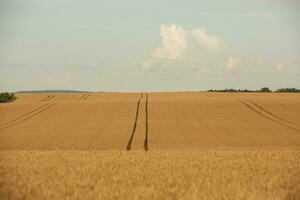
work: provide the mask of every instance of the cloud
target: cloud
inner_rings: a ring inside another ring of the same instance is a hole
[[[68,82],[72,80],[73,78],[74,77],[70,74],[64,74],[66,75],[61,74],[57,75],[59,74],[48,74],[46,75],[42,78],[44,82],[60,82],[60,83],[64,82]]]
[[[240,59],[236,57],[228,57],[228,58],[226,66],[227,69],[232,70],[236,68],[240,61]]]
[[[140,62],[139,67],[144,73],[148,73],[152,74],[165,71],[171,70],[175,68],[180,67],[191,66],[200,61],[202,64],[207,65],[210,60],[215,60],[215,55],[211,54],[207,54],[204,52],[199,50],[198,45],[202,46],[205,51],[212,52],[217,52],[221,50],[223,46],[223,40],[218,36],[210,34],[206,29],[202,28],[198,28],[194,29],[186,30],[180,26],[175,24],[161,24],[160,29],[161,42],[162,44],[154,50],[154,53],[148,58]],[[239,58],[230,57],[227,64],[229,69],[234,69],[238,62],[239,62]],[[211,72],[209,68],[202,68],[198,67],[194,72],[198,77]],[[214,66],[214,64],[209,64],[210,66]]]
[[[55,78],[53,74],[48,74],[46,75],[42,78],[46,81],[51,81]]]
[[[162,63],[157,59],[152,59],[154,58],[150,59],[149,59],[142,61],[141,66],[142,71],[148,73],[155,73],[161,70],[161,67]]]
[[[209,70],[205,67],[193,67],[195,66],[192,67],[193,73],[195,78],[200,78],[201,77],[205,74],[209,73]]]
[[[222,42],[221,38],[215,35],[212,35],[208,33],[206,29],[202,28],[197,28],[192,31],[192,35],[196,38],[199,44],[203,47],[212,52],[216,52],[217,51],[221,48],[222,44]]]
[[[279,71],[283,71],[286,66],[284,63],[279,63],[278,65],[277,63],[276,70]]]
[[[298,69],[298,68],[300,64],[299,62],[293,60],[287,59],[289,60],[282,61],[276,65],[276,69],[278,72],[294,70],[294,69]]]
[[[65,77],[65,81],[69,81],[74,77],[70,74],[66,74]]]
[[[173,24],[169,26],[164,24],[163,23],[160,27],[160,33],[162,41],[162,46],[156,49],[155,53],[154,53],[153,57],[157,58],[168,59],[174,60],[180,58],[185,51],[187,47],[187,34],[185,30],[181,27],[176,25],[177,24]]]
[[[206,68],[200,68],[198,72],[199,76],[200,75],[207,73],[209,70]]]

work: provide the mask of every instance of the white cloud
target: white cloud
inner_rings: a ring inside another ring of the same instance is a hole
[[[219,50],[222,44],[222,42],[221,38],[215,35],[212,35],[207,32],[206,29],[202,28],[197,28],[192,31],[192,35],[195,37],[200,45],[212,52],[215,52]]]
[[[209,73],[209,70],[205,67],[192,67],[193,72],[194,70],[193,75],[194,73],[194,78],[199,78],[203,76],[205,74]]]
[[[293,61],[295,60],[288,59],[284,61],[282,61],[276,65],[276,69],[278,72],[282,72],[283,71],[288,70],[288,71],[293,69],[294,68],[299,66],[299,62]]]
[[[52,74],[48,74],[46,75],[42,78],[46,81],[53,80],[54,79],[54,75]]]
[[[276,67],[277,71],[283,71],[285,67],[285,64],[283,63],[279,63]]]
[[[224,44],[221,38],[215,35],[210,34],[203,28],[199,28],[187,30],[175,24],[168,25],[163,23],[160,27],[160,33],[162,44],[157,48],[155,50],[152,56],[142,61],[139,65],[140,68],[143,72],[153,74],[153,73],[162,72],[165,70],[170,70],[173,68],[185,66],[190,65],[194,65],[191,63],[196,63],[201,60],[202,63],[207,63],[205,59],[209,60],[212,58],[209,56],[217,56],[210,54],[206,54],[198,50],[200,49],[194,47],[201,45],[206,51],[213,52],[217,52],[221,50]],[[195,76],[202,76],[211,73],[211,68],[198,67],[194,71]],[[239,61],[239,58],[230,57],[226,66],[230,69],[235,68]],[[208,64],[213,66],[215,64]]]
[[[174,24],[170,25],[170,26],[163,24],[162,24],[160,28],[160,33],[163,45],[161,47],[157,48],[153,56],[153,57],[157,58],[168,59],[174,60],[180,58],[185,51],[187,46],[187,35],[185,30],[181,27]]]
[[[200,75],[207,73],[208,71],[208,69],[206,68],[200,68],[198,72],[198,74],[202,74]]]
[[[148,60],[144,60],[141,64],[141,67],[142,71],[146,72],[147,73],[154,73],[160,71],[162,63],[159,60],[155,59],[146,59]]]
[[[70,81],[72,79],[72,75],[68,74],[66,76],[65,74],[65,79],[66,81]]]
[[[73,78],[74,77],[70,74],[60,75],[48,74],[44,76],[43,79],[44,82],[68,82],[72,80]]]
[[[240,61],[240,59],[236,57],[229,57],[227,61],[226,68],[230,70],[232,70],[236,68]]]

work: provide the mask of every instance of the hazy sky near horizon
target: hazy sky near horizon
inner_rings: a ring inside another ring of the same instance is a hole
[[[171,91],[240,88],[258,89],[265,86],[274,89],[285,87],[300,87],[300,0],[229,0],[225,1],[215,0],[207,1],[203,0],[169,1],[158,0],[146,1],[136,0],[120,1],[112,0],[108,1],[96,0],[75,1],[65,0],[0,0],[0,91],[9,91],[43,89],[69,89],[99,91]]]

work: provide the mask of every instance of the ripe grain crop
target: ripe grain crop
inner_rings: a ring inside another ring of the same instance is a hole
[[[37,152],[12,151],[0,153],[0,199],[111,199],[232,199],[236,200],[243,199],[263,200],[284,199],[300,199],[300,153],[293,151],[151,151],[146,152],[140,151],[95,151],[43,151]]]
[[[13,102],[0,105],[0,199],[209,199],[300,199],[300,94],[248,93],[221,93],[183,92],[181,93],[98,93],[74,94],[17,94],[17,99]]]

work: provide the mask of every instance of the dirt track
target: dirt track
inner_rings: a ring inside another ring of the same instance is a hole
[[[69,94],[18,94],[18,98],[14,103],[0,105],[0,150],[48,150],[52,149],[67,150],[127,150],[129,145],[131,150],[187,149],[203,149],[207,148],[218,149],[245,148],[296,149],[300,147],[300,95],[292,94],[232,93],[195,93],[103,93]],[[138,112],[136,106],[139,100]]]

